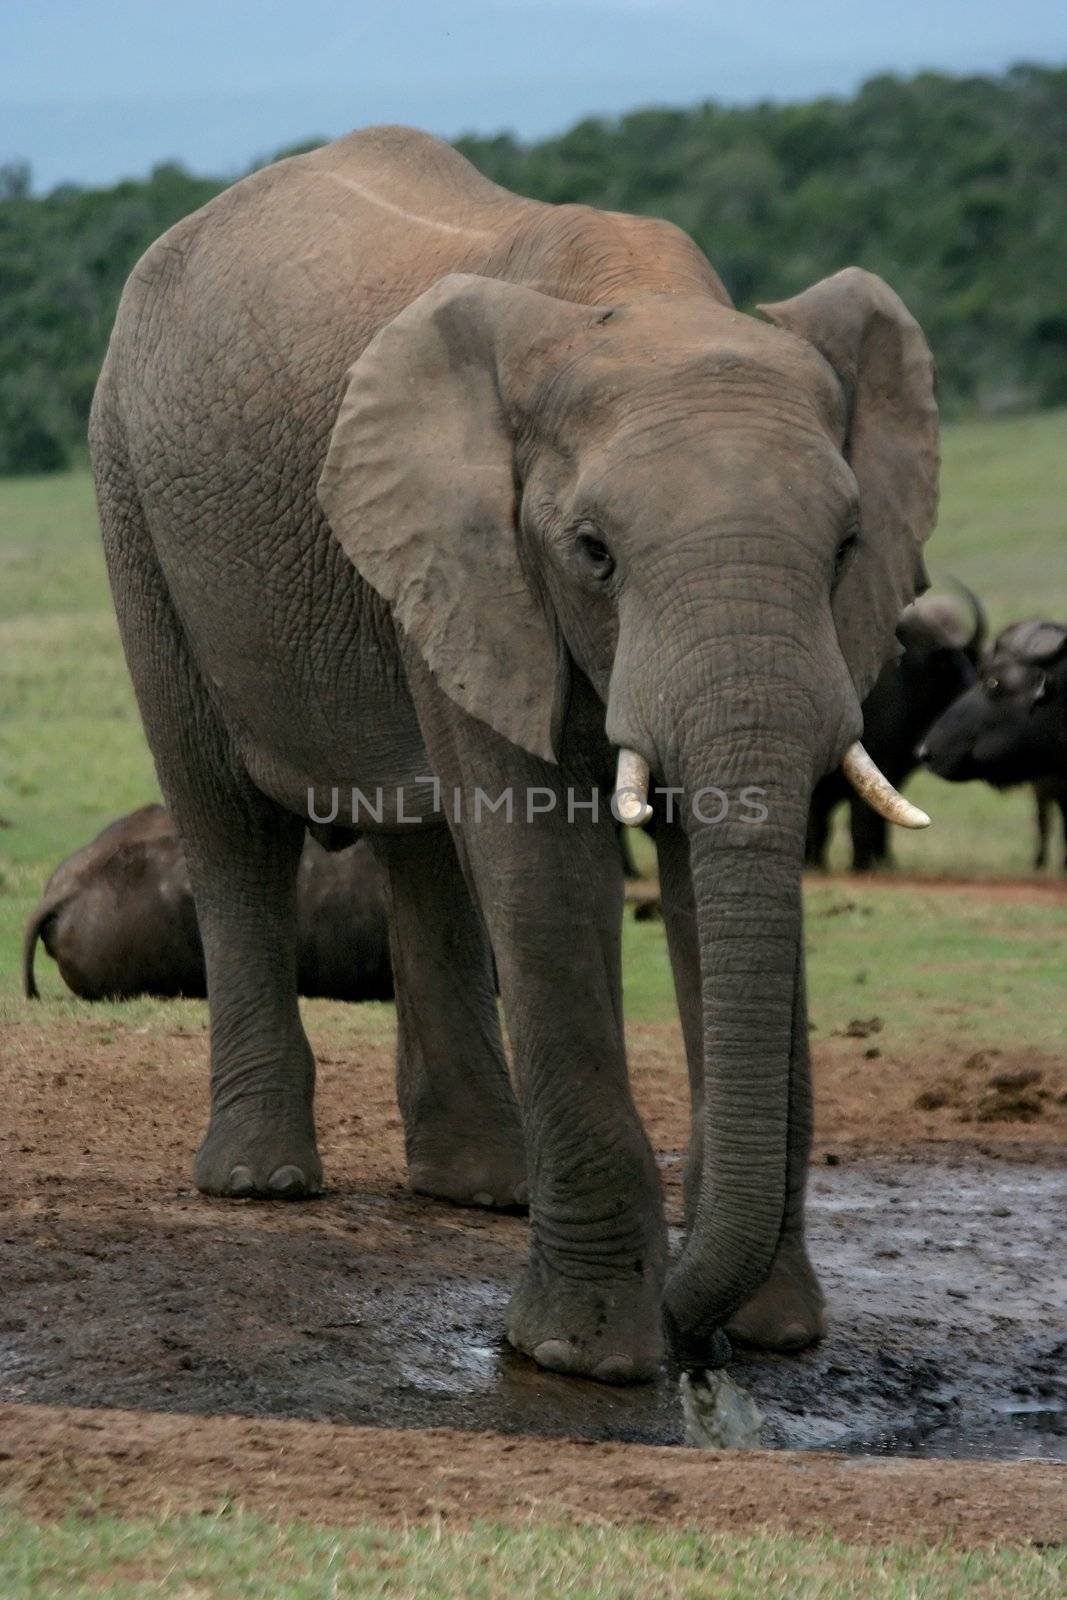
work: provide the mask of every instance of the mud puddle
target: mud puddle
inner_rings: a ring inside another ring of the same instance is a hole
[[[0,1317],[0,1401],[300,1417],[405,1428],[452,1426],[584,1439],[676,1444],[684,1442],[677,1383],[666,1374],[655,1384],[619,1390],[542,1373],[501,1341],[505,1304],[526,1250],[524,1221],[450,1208],[403,1192],[334,1194],[304,1207],[209,1203],[184,1191],[141,1207],[97,1205],[81,1184],[77,1206],[56,1197],[5,1215],[7,1289]],[[1067,1459],[1067,1279],[1062,1269],[1067,1169],[970,1154],[940,1159],[857,1158],[812,1171],[810,1237],[832,1312],[832,1332],[820,1347],[797,1358],[738,1354],[730,1370],[763,1409],[770,1446],[870,1453]]]
[[[991,1416],[961,1417],[950,1423],[934,1421],[870,1436],[861,1442],[853,1441],[848,1447],[851,1452],[878,1455],[902,1455],[932,1459],[1008,1460],[1027,1459],[1067,1462],[1067,1407],[1039,1403],[997,1404]]]

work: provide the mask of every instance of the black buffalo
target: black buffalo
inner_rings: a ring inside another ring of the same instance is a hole
[[[38,997],[33,965],[38,940],[42,941],[68,987],[85,999],[120,999],[138,995],[205,997],[206,979],[202,946],[185,859],[170,816],[161,805],[149,805],[119,819],[55,869],[29,922],[24,939],[23,978],[26,997]],[[310,838],[305,843],[297,878],[298,940],[298,983],[300,994],[353,1001],[392,998],[393,990],[383,881],[368,846],[362,840],[331,854]]]
[[[944,597],[930,598],[908,608],[897,627],[900,655],[883,669],[863,707],[865,748],[882,772],[898,790],[919,763],[917,750],[928,730],[947,707],[976,682],[986,626],[984,612],[977,599],[959,585],[974,612],[972,620],[965,619],[957,605]],[[815,787],[810,811],[806,855],[809,866],[824,868],[832,813],[843,802],[849,803],[853,871],[867,872],[889,863],[888,824],[854,792],[839,772],[824,777]]]
[[[1010,625],[998,636],[988,656],[980,680],[939,718],[927,735],[920,753],[930,770],[952,783],[981,779],[1000,789],[1033,782],[1038,802],[1038,850],[1035,865],[1045,865],[1052,805],[1059,805],[1067,825],[1067,625],[1043,619],[1030,619]]]
[[[1064,854],[1062,858],[1063,870],[1067,874],[1067,777],[1056,779],[1045,779],[1034,783],[1036,836],[1036,849],[1033,862],[1035,869],[1044,869],[1049,861],[1052,845],[1054,815],[1057,809],[1060,815]]]

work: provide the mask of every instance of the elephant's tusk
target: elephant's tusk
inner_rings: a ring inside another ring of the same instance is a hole
[[[653,814],[652,807],[648,804],[647,797],[650,775],[649,765],[638,753],[626,748],[619,748],[613,807],[618,820],[627,826],[633,827],[648,822]]]
[[[920,829],[930,825],[930,817],[903,797],[888,780],[865,750],[861,742],[856,741],[847,750],[841,764],[844,775],[860,797],[887,821],[907,828]]]

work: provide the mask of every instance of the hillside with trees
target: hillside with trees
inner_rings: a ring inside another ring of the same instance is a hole
[[[897,288],[926,329],[938,359],[944,404],[950,412],[1011,410],[1067,404],[1067,70],[1021,66],[1000,77],[882,76],[868,81],[854,97],[801,104],[642,110],[617,119],[586,119],[559,137],[525,145],[509,135],[462,138],[458,147],[492,179],[532,197],[668,216],[703,246],[741,307],[787,295],[852,261],[882,274]],[[65,186],[36,198],[26,168],[0,167],[0,473],[61,468],[84,438],[89,402],[122,284],[136,258],[160,232],[225,186],[225,180],[191,176],[176,164],[156,168],[149,178],[98,191]]]

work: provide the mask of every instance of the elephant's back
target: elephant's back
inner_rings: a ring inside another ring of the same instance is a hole
[[[361,130],[311,152],[286,159],[247,176],[174,226],[147,251],[133,270],[121,303],[113,343],[120,347],[137,341],[133,365],[146,379],[180,344],[185,367],[205,358],[231,366],[239,388],[256,352],[296,366],[311,353],[315,381],[322,383],[325,368],[349,365],[380,327],[447,272],[479,270],[526,210],[542,209],[493,185],[447,144],[410,129],[385,127]],[[252,380],[260,388],[265,374],[257,369]]]
[[[385,602],[357,577],[317,503],[316,486],[348,369],[380,326],[439,276],[477,261],[466,236],[431,229],[436,254],[415,249],[411,224],[325,174],[337,172],[364,188],[361,136],[255,173],[170,230],[142,260],[127,285],[94,408],[93,467],[105,479],[118,459],[195,661],[225,717],[253,780],[291,809],[305,804],[308,783],[329,784],[338,776],[339,752],[388,771],[421,755],[421,741],[403,680],[395,665],[395,635]],[[110,532],[115,543],[132,537],[124,521]]]
[[[313,485],[326,449],[346,372],[382,325],[448,272],[483,270],[497,240],[529,206],[487,182],[460,155],[435,139],[404,129],[368,129],[249,175],[176,225],[150,248],[131,274],[117,316],[102,383],[121,421],[134,478],[150,515],[156,484],[183,481],[207,493],[224,492],[224,483],[203,484],[206,472],[261,495],[265,506],[294,493],[314,518]]]

